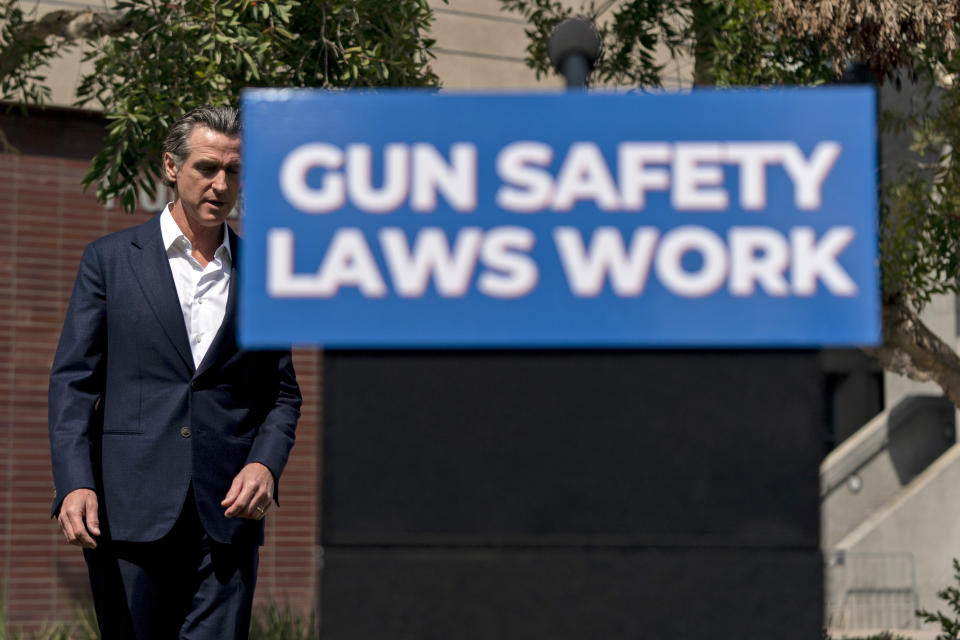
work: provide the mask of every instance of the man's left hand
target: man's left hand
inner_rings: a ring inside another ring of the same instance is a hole
[[[274,480],[272,473],[264,464],[253,462],[243,467],[234,479],[228,492],[221,505],[226,507],[225,516],[229,518],[236,517],[258,520],[263,518],[273,504]]]

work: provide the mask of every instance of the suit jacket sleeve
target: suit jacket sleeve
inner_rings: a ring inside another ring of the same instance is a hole
[[[277,501],[280,476],[285,466],[295,439],[295,428],[300,415],[301,395],[296,379],[290,351],[279,353],[277,360],[276,394],[273,404],[253,441],[246,463],[257,462],[265,465],[272,472],[275,482],[274,500]]]
[[[81,488],[96,489],[93,459],[93,439],[97,437],[97,409],[103,393],[106,349],[106,295],[101,265],[93,244],[87,246],[83,254],[50,375],[48,406],[48,422],[55,493],[52,515],[56,515],[64,497],[73,490]]]

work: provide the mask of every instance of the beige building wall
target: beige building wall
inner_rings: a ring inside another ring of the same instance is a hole
[[[525,65],[525,58],[528,39],[524,31],[529,24],[518,14],[503,10],[500,0],[449,0],[448,4],[440,0],[429,0],[435,14],[433,34],[436,39],[434,67],[446,90],[526,90],[559,91],[564,89],[564,81],[557,73],[551,73],[538,79],[534,71]],[[693,66],[689,58],[673,59],[663,50],[658,57],[658,62],[664,64],[663,83],[666,89],[686,89],[692,85]],[[609,20],[622,0],[595,3],[601,10],[597,18],[598,24]],[[576,0],[561,0],[562,4],[572,9],[575,14],[582,11],[582,3]]]
[[[559,91],[564,89],[563,79],[555,72],[540,78],[524,63],[528,38],[524,32],[528,25],[521,15],[503,10],[500,0],[429,0],[435,15],[432,33],[436,40],[433,50],[436,57],[432,64],[446,90],[526,90]],[[91,68],[81,63],[82,50],[86,45],[80,45],[52,64],[48,73],[52,95],[49,104],[62,107],[75,107],[75,93],[82,74]],[[35,4],[24,3],[29,18],[37,18],[56,10],[103,10],[106,1],[64,0],[45,0]],[[687,59],[673,60],[664,51],[659,61],[665,63],[664,84],[667,89],[689,88],[693,65]],[[610,18],[621,0],[608,3],[599,17],[599,22]],[[563,4],[577,12],[582,9],[579,0],[563,0]]]
[[[521,89],[562,90],[564,86],[562,78],[555,74],[538,80],[533,70],[526,66],[524,59],[527,40],[524,30],[528,24],[519,14],[502,11],[500,0],[450,0],[448,4],[434,0],[430,3],[436,15],[432,32],[437,41],[434,50],[437,58],[432,65],[447,90]]]

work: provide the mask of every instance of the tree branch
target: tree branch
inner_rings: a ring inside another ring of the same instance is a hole
[[[883,344],[877,349],[863,349],[876,359],[887,370],[906,376],[915,381],[932,381],[939,385],[955,406],[960,407],[960,359],[954,349],[928,328],[916,313],[900,302],[885,304],[883,308]]]
[[[9,45],[0,49],[0,76],[5,76],[17,72],[28,56],[43,49],[48,37],[59,38],[68,43],[120,34],[132,28],[122,13],[108,12],[65,10],[57,10],[45,14],[36,20],[24,22],[12,31]]]
[[[814,36],[834,50],[839,68],[849,59],[857,59],[869,66],[879,79],[894,77],[902,66],[912,67],[915,59],[913,48],[932,39],[949,54],[958,48],[954,25],[958,16],[958,8],[954,0],[926,0],[922,2],[907,2],[884,0],[773,0],[772,7],[777,23],[794,33]]]
[[[20,152],[17,148],[10,143],[8,138],[5,133],[1,128],[0,130],[0,153],[9,154],[19,154]]]
[[[130,26],[124,15],[116,12],[96,11],[57,10],[48,13],[33,22],[25,22],[18,34],[20,38],[25,39],[33,38],[42,39],[51,36],[61,37],[69,41],[92,39],[120,34],[128,30]]]

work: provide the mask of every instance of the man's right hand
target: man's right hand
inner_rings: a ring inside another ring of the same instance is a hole
[[[93,537],[100,535],[98,512],[98,502],[95,492],[90,489],[77,489],[67,494],[62,503],[58,519],[59,525],[68,543],[85,548],[95,549],[97,545]]]

